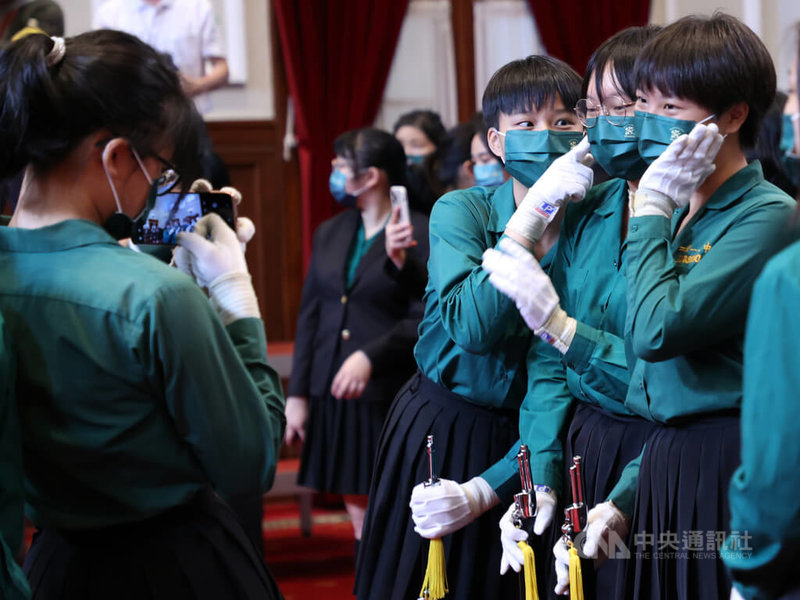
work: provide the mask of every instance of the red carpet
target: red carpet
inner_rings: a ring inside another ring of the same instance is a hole
[[[354,598],[352,591],[354,579],[354,545],[350,521],[344,509],[328,509],[314,508],[312,512],[313,523],[311,537],[303,537],[300,531],[297,504],[292,501],[275,503],[264,503],[264,540],[266,561],[286,600],[350,600]]]

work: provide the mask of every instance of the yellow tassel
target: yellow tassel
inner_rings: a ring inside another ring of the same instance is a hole
[[[584,600],[581,563],[580,558],[575,548],[570,545],[569,552],[569,571],[570,593],[570,600]]]
[[[449,592],[446,574],[446,564],[443,543],[441,539],[431,539],[430,543],[428,561],[425,575],[419,597],[431,600],[440,600],[444,598],[447,592]]]
[[[535,567],[535,557],[533,549],[524,541],[519,541],[518,546],[523,551],[524,559],[524,566],[525,596],[526,600],[539,600],[538,589]]]

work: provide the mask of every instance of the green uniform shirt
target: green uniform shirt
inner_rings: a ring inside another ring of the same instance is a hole
[[[687,209],[677,210],[671,222],[660,216],[631,217],[629,224],[627,278],[629,359],[632,365],[631,383],[625,405],[639,416],[661,423],[669,423],[677,419],[739,408],[742,392],[742,355],[745,321],[753,282],[770,255],[795,206],[795,202],[776,187],[764,181],[760,165],[756,160],[725,181],[680,233],[675,234]]]
[[[770,599],[797,587],[797,558],[800,553],[800,441],[798,437],[800,374],[797,363],[800,334],[800,243],[796,243],[771,260],[757,281],[753,291],[745,341],[744,397],[742,404],[742,463],[732,478],[729,493],[731,513],[731,534],[721,554],[743,596],[748,599]]]
[[[627,181],[613,179],[590,189],[584,201],[568,205],[559,237],[558,249],[550,270],[550,277],[559,296],[561,308],[578,321],[576,333],[567,353],[563,355],[549,345],[541,344],[536,348],[535,365],[520,415],[520,435],[531,450],[532,475],[535,482],[550,486],[560,494],[563,480],[563,454],[562,443],[572,403],[577,399],[616,414],[630,415],[624,404],[629,382],[624,340],[626,283],[624,267],[627,243],[622,240],[622,225],[628,198]]]
[[[12,345],[3,319],[0,315],[0,597],[9,600],[17,600],[31,597],[26,577],[15,561],[14,556],[16,549],[21,545],[23,525],[23,476],[20,435],[16,401],[14,396],[15,384],[15,363]]]
[[[224,327],[199,287],[189,277],[148,256],[123,248],[100,227],[87,221],[70,220],[39,229],[0,228],[0,309],[11,331],[18,363],[17,395],[19,399],[29,515],[35,524],[72,529],[97,527],[139,520],[182,503],[210,482],[223,497],[251,496],[271,486],[284,424],[283,397],[277,375],[267,363],[266,340],[261,319],[242,319]]]
[[[497,245],[508,221],[516,208],[513,195],[513,180],[498,187],[475,187],[446,194],[435,203],[430,218],[430,256],[428,264],[429,278],[425,296],[426,307],[414,353],[419,369],[425,376],[472,403],[493,408],[518,409],[526,392],[530,350],[538,341],[526,325],[513,301],[494,287],[481,266],[483,251]],[[502,461],[481,475],[502,498],[513,492],[515,475],[517,488],[516,463],[511,471],[509,462]],[[552,249],[541,262],[546,267],[554,251]]]

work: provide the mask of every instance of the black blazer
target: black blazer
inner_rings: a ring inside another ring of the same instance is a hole
[[[344,212],[322,223],[315,232],[310,263],[304,284],[298,320],[292,371],[287,394],[308,397],[322,397],[329,394],[332,380],[344,360],[360,348],[372,361],[372,374],[360,400],[389,403],[402,385],[416,369],[413,353],[418,327],[424,311],[422,299],[427,278],[427,261],[429,252],[428,221],[424,215],[411,210],[411,220],[418,245],[408,250],[406,264],[399,271],[386,255],[384,230],[378,234],[359,263],[351,290],[345,289],[347,255],[361,219],[360,211],[353,209]]]

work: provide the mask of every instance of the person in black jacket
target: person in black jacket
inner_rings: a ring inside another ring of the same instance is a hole
[[[424,307],[421,301],[427,279],[428,225],[426,216],[411,210],[409,223],[401,222],[400,209],[392,209],[389,186],[405,184],[406,157],[401,145],[391,134],[367,127],[342,134],[334,143],[335,157],[330,180],[331,193],[344,205],[354,207],[321,224],[315,233],[310,265],[306,276],[298,319],[292,374],[288,388],[286,442],[292,444],[303,443],[299,483],[322,491],[341,494],[353,523],[355,540],[360,540],[377,442],[387,410],[397,391],[415,370],[413,350]]]

